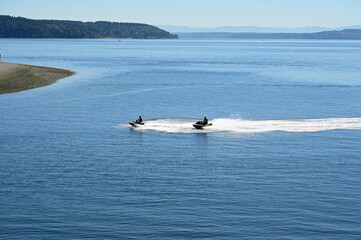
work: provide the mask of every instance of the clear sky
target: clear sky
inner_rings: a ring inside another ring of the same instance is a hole
[[[137,22],[155,25],[173,25],[197,27],[240,26],[283,27],[297,27],[312,26],[335,27],[354,25],[361,25],[361,0],[0,0],[0,15],[19,16],[36,19],[59,19],[89,21],[96,21],[100,20],[122,22]]]

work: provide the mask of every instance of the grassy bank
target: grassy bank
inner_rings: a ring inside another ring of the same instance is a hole
[[[19,64],[4,62],[0,62],[0,94],[8,93],[17,92],[34,88],[42,87],[53,83],[59,79],[70,76],[74,74],[73,72],[67,70],[45,67],[36,66]]]

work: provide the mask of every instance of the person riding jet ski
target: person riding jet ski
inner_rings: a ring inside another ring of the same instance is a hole
[[[205,117],[204,116],[203,123],[204,125],[208,124],[208,119]]]
[[[143,121],[141,116],[140,115],[136,121],[137,124],[141,124]]]
[[[203,129],[203,128],[208,126],[212,126],[212,123],[208,123],[208,120],[205,116],[204,119],[200,121],[198,121],[194,124],[192,125],[196,128],[199,129]]]
[[[131,126],[136,127],[138,125],[144,125],[144,123],[141,116],[139,116],[137,120],[130,122],[129,123]]]

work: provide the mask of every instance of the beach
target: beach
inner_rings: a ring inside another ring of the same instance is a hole
[[[49,85],[55,82],[59,79],[73,75],[75,73],[68,70],[46,67],[37,66],[20,64],[5,62],[0,62],[0,94],[17,92]]]

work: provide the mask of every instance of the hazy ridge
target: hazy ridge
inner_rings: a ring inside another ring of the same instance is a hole
[[[250,33],[248,32],[261,33],[312,33],[324,31],[332,31],[348,29],[361,29],[361,25],[356,25],[333,28],[318,26],[309,26],[292,28],[280,27],[268,27],[246,26],[223,26],[211,28],[203,27],[191,27],[185,26],[163,25],[158,25],[156,26],[172,33],[176,33],[181,32],[179,33],[192,32],[245,32]]]
[[[207,32],[181,33],[177,33],[178,37],[184,39],[197,38],[220,39],[295,39],[318,40],[322,39],[327,40],[361,40],[361,29],[344,29],[346,30],[326,31],[319,32],[313,33],[250,33],[245,33],[241,32],[237,33],[229,32]]]

